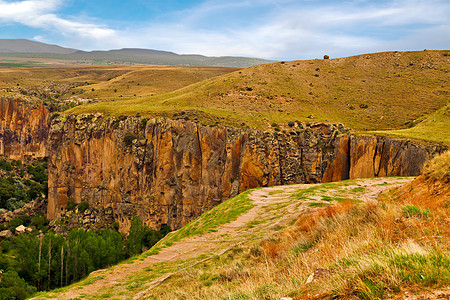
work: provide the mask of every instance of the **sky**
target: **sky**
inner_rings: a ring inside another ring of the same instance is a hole
[[[104,50],[126,48],[142,48],[171,51],[181,54],[201,54],[211,56],[245,56],[279,60],[288,60],[320,58],[326,54],[333,58],[374,52],[398,50],[450,49],[450,0],[267,0],[114,0],[0,0],[0,38],[21,38],[83,50]]]

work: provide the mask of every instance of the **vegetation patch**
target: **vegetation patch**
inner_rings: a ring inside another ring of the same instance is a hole
[[[254,205],[248,195],[254,190],[249,190],[239,195],[224,202],[205,213],[182,228],[156,244],[156,248],[176,242],[186,237],[204,234],[213,230],[219,226],[235,220],[243,213],[251,209]]]

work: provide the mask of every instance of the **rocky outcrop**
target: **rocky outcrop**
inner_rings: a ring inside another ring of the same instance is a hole
[[[273,185],[341,180],[349,178],[400,175],[417,175],[423,162],[428,159],[432,152],[437,150],[395,139],[382,137],[354,137],[340,134],[343,128],[328,124],[315,124],[305,130],[285,132],[264,132],[259,130],[203,126],[194,122],[163,119],[154,119],[147,122],[138,117],[104,119],[99,115],[83,115],[57,118],[52,124],[48,142],[49,160],[49,191],[48,218],[54,218],[64,212],[69,199],[73,198],[76,202],[87,201],[91,207],[111,208],[115,220],[124,228],[128,227],[131,216],[138,215],[149,225],[157,228],[163,224],[178,228],[226,199],[250,188]]]
[[[376,136],[340,136],[333,142],[334,150],[334,155],[332,160],[323,177],[323,182],[330,182],[346,179],[380,177],[391,176],[416,176],[420,174],[422,165],[435,154],[445,151],[446,147],[441,145],[424,145],[405,140],[388,137]]]
[[[139,215],[149,225],[156,227],[166,224],[173,228],[178,228],[224,200],[250,188],[262,186],[303,182],[320,182],[327,163],[334,153],[325,151],[339,131],[335,125],[317,125],[302,131],[287,133],[271,133],[254,130],[204,126],[192,122],[162,119],[143,122],[141,118],[133,117],[121,120],[113,118],[104,119],[99,116],[90,115],[55,119],[51,127],[48,146],[49,156],[49,192],[48,217],[53,218],[64,211],[70,197],[77,202],[88,201],[91,207],[111,207],[115,218],[125,229],[129,224],[130,216]]]
[[[106,118],[101,115],[59,116],[50,123],[49,111],[42,105],[31,105],[21,100],[1,99],[0,104],[0,153],[15,159],[23,159],[27,154],[35,157],[48,156],[49,186],[47,217],[51,219],[55,218],[89,227],[99,220],[104,223],[118,222],[124,231],[128,228],[132,216],[139,215],[145,223],[157,229],[165,223],[175,230],[221,202],[250,188],[284,184],[326,182],[362,177],[418,175],[424,162],[435,154],[443,151],[446,147],[420,144],[387,137],[347,135],[342,125],[324,124],[312,124],[305,129],[280,132],[267,132],[246,128],[233,128],[204,126],[190,121],[162,119],[145,120],[139,117]],[[70,198],[79,203],[87,201],[91,210],[89,215],[83,216],[66,214],[66,208]]]
[[[0,154],[13,159],[22,159],[26,156],[37,157],[42,157],[47,156],[46,147],[50,121],[49,113],[42,103],[33,105],[29,104],[22,100],[9,98],[0,98]]]

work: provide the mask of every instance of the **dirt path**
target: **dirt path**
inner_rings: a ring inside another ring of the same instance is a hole
[[[315,191],[308,194],[305,200],[299,201],[295,194],[302,190],[318,186],[303,184],[271,187],[254,190],[249,196],[255,206],[239,216],[236,220],[221,226],[216,231],[198,236],[189,237],[161,250],[158,254],[139,259],[110,268],[93,272],[83,284],[75,285],[66,291],[58,293],[52,293],[35,299],[92,299],[103,298],[126,299],[139,298],[144,295],[146,290],[166,279],[173,271],[168,270],[156,277],[141,284],[138,289],[130,291],[130,285],[125,284],[138,277],[144,271],[162,263],[169,264],[175,262],[182,262],[177,269],[189,267],[199,261],[199,257],[207,258],[226,251],[236,244],[260,237],[272,227],[285,225],[302,213],[316,209],[311,203],[327,205],[332,205],[334,201],[324,201],[324,196],[364,201],[373,201],[377,199],[377,195],[383,190],[404,184],[412,178],[376,178],[351,181],[344,185],[337,184],[324,190]]]

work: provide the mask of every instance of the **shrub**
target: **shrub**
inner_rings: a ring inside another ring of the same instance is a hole
[[[113,225],[114,230],[117,231],[118,231],[120,227],[118,222],[114,222]]]
[[[13,168],[12,167],[6,160],[2,159],[1,161],[0,159],[0,168],[6,171],[11,171]]]
[[[132,144],[133,140],[137,139],[137,136],[135,134],[131,133],[127,133],[124,137],[123,142],[124,140],[124,144],[128,147],[130,147]]]
[[[325,59],[329,59],[329,56],[328,55],[324,55],[323,59],[324,58]]]
[[[77,203],[75,202],[74,198],[70,197],[68,200],[68,203],[66,209],[70,211],[72,211],[77,207]]]
[[[80,213],[84,213],[89,207],[89,203],[85,201],[82,201],[78,206],[78,210]]]
[[[7,227],[10,231],[14,233],[16,228],[21,225],[24,225],[24,221],[20,218],[15,218],[8,222]]]
[[[146,119],[148,118],[142,118],[141,121],[141,127],[144,128],[145,128],[148,120]]]

